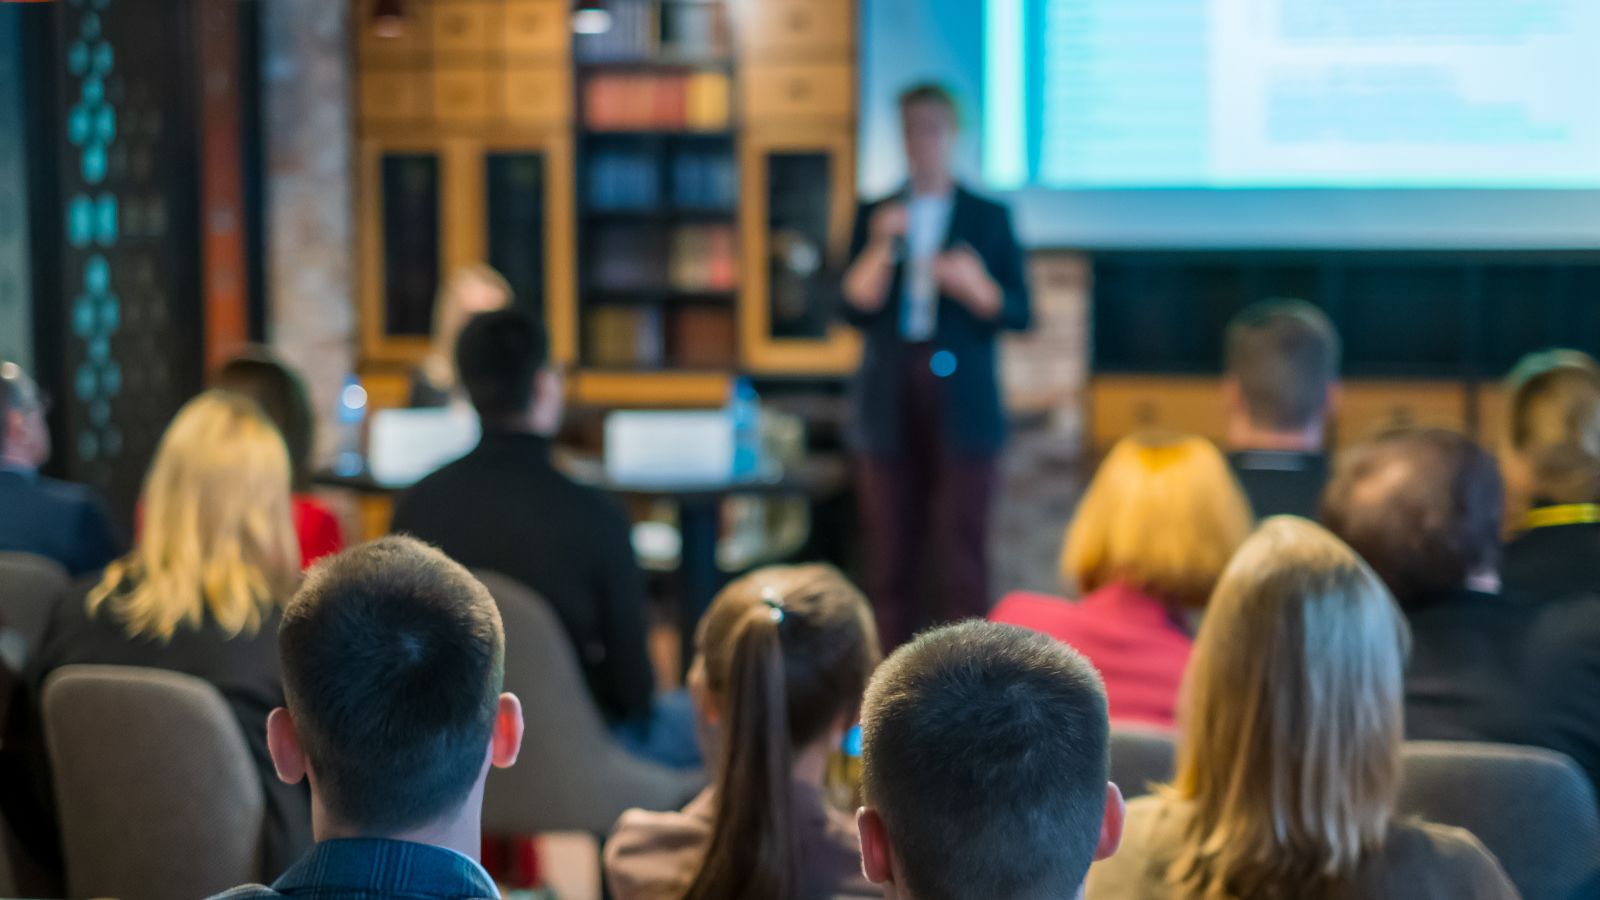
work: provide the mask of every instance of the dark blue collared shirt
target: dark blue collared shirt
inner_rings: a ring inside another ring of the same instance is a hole
[[[241,886],[219,895],[212,900],[269,900],[273,898],[307,898],[311,900],[376,900],[380,898],[399,898],[403,900],[500,900],[497,887],[477,861],[445,847],[396,840],[359,838],[327,840],[319,843],[269,887],[257,885]]]

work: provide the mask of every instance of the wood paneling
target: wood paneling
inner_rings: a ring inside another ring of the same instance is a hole
[[[1343,383],[1336,413],[1336,445],[1342,449],[1385,429],[1409,425],[1438,426],[1465,431],[1467,424],[1467,393],[1464,384],[1452,381],[1362,380]]]
[[[1095,450],[1104,451],[1124,436],[1145,430],[1160,430],[1194,434],[1220,441],[1224,435],[1224,406],[1220,379],[1199,377],[1105,376],[1092,380],[1089,397],[1090,434]]]
[[[360,99],[359,114],[363,122],[369,124],[412,123],[425,117],[431,107],[431,86],[425,76],[417,72],[401,70],[373,70],[362,73],[360,80]]]
[[[705,408],[720,407],[726,402],[730,381],[729,376],[715,373],[664,372],[654,373],[617,373],[598,371],[583,371],[575,378],[573,394],[577,403],[608,407],[664,407]]]
[[[489,0],[441,0],[434,5],[432,20],[432,50],[436,61],[458,57],[460,61],[479,60],[485,53],[498,48],[500,4]]]
[[[498,97],[500,87],[498,73],[482,65],[438,67],[433,72],[433,117],[442,124],[467,125],[483,125],[496,117],[500,108]]]

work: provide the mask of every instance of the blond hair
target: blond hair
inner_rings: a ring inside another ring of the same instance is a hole
[[[453,390],[458,380],[455,364],[455,348],[461,331],[472,315],[463,306],[463,296],[469,285],[483,286],[498,292],[502,299],[496,306],[475,312],[484,312],[507,307],[512,297],[511,286],[504,276],[487,264],[475,263],[456,267],[440,286],[435,298],[431,347],[423,368],[435,387],[446,390]]]
[[[1409,636],[1403,619],[1384,585],[1356,553],[1323,528],[1301,518],[1277,517],[1267,520],[1240,549],[1218,583],[1197,638],[1181,702],[1177,776],[1162,794],[1193,809],[1167,879],[1185,896],[1204,898],[1309,898],[1330,895],[1385,838],[1395,805],[1402,726],[1403,667]]]
[[[1583,503],[1600,500],[1600,364],[1581,351],[1560,349],[1526,355],[1507,377],[1508,412],[1501,437],[1502,458],[1508,475],[1508,511],[1513,518],[1523,513],[1532,502]]]
[[[299,553],[290,511],[290,462],[281,436],[253,400],[226,391],[211,390],[186,403],[162,437],[141,493],[142,528],[134,550],[110,565],[86,601],[91,616],[103,607],[124,624],[129,636],[170,639],[179,627],[199,628],[207,613],[228,636],[258,630],[268,609],[287,595],[298,575]]]
[[[1112,582],[1124,582],[1177,606],[1202,607],[1223,567],[1248,534],[1254,519],[1248,502],[1221,453],[1207,440],[1185,435],[1139,434],[1118,441],[1095,474],[1069,526],[1061,558],[1062,577],[1087,593]]]

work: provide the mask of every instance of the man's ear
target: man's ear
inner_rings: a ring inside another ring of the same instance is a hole
[[[504,769],[514,765],[518,758],[524,734],[524,721],[520,701],[514,694],[508,692],[500,694],[491,743],[491,763],[494,767]]]
[[[307,777],[309,771],[305,754],[300,742],[292,716],[286,708],[279,707],[272,710],[267,720],[267,736],[269,753],[279,779],[288,784],[295,784]]]
[[[1121,842],[1125,817],[1125,802],[1118,786],[1108,782],[1106,789],[1106,806],[1099,840],[1095,853],[1094,860],[1101,860],[1112,856],[1117,850]]]
[[[1237,378],[1232,376],[1224,376],[1222,383],[1223,398],[1225,407],[1225,412],[1229,415],[1244,415],[1245,409],[1242,388]]]
[[[863,874],[872,884],[885,885],[893,882],[893,852],[889,842],[886,827],[880,814],[870,807],[861,807],[857,813],[857,824],[861,849]]]
[[[1343,406],[1344,394],[1342,383],[1335,381],[1327,389],[1324,417],[1325,424],[1332,425],[1337,418]]]

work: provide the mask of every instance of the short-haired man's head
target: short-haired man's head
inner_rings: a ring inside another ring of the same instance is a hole
[[[929,81],[912,84],[900,92],[897,102],[903,115],[914,107],[924,105],[939,107],[948,114],[953,124],[959,124],[959,107],[951,91],[944,84]]]
[[[36,385],[21,366],[12,361],[0,359],[0,452],[4,452],[12,413],[16,412],[24,415],[41,412],[41,399]]]
[[[407,537],[388,537],[350,549],[317,565],[284,611],[279,641],[287,703],[321,803],[341,824],[377,833],[391,833],[425,824],[459,808],[484,770],[503,680],[504,633],[497,607],[485,587],[465,569],[433,548]]]
[[[1099,675],[1082,655],[1048,636],[1012,626],[974,621],[926,632],[888,657],[871,682],[863,707],[863,787],[866,803],[880,814],[910,895],[918,899],[1075,897],[1097,852],[1107,801],[1109,727],[1106,696]]]
[[[1330,393],[1340,371],[1340,339],[1328,317],[1317,307],[1301,300],[1268,300],[1248,307],[1233,318],[1226,329],[1225,374],[1237,383],[1248,418],[1254,427],[1273,432],[1298,432],[1318,425],[1326,414]]]
[[[1497,565],[1505,491],[1496,461],[1487,451],[1463,435],[1443,428],[1404,428],[1387,432],[1352,448],[1340,457],[1323,497],[1321,515],[1324,524],[1360,554],[1379,575],[1402,605],[1410,605],[1432,596],[1460,590],[1472,576],[1493,571]]]
[[[506,309],[479,314],[470,319],[462,329],[456,348],[457,370],[471,402],[485,423],[493,423],[526,415],[533,407],[537,391],[537,375],[548,363],[549,345],[547,332],[541,324],[520,310]]]
[[[1062,554],[1062,575],[1084,593],[1115,583],[1131,585],[1177,608],[1199,609],[1204,606],[1219,575],[1252,528],[1254,517],[1248,501],[1221,453],[1208,441],[1198,437],[1161,433],[1140,433],[1118,441],[1096,472],[1070,524]],[[1161,541],[1151,541],[1151,534],[1161,534]]]

